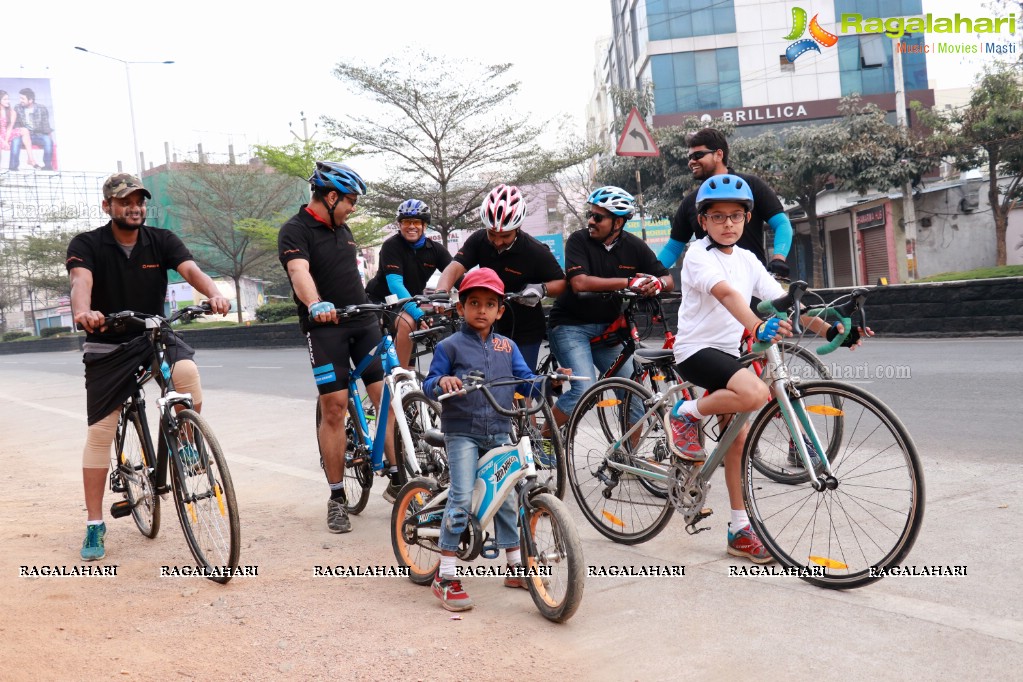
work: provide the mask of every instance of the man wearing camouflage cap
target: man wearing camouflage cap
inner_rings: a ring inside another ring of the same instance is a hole
[[[231,303],[220,294],[213,280],[197,266],[186,246],[174,232],[145,225],[147,199],[152,196],[137,177],[122,172],[110,176],[104,183],[102,208],[111,218],[105,226],[75,236],[68,245],[66,265],[71,283],[71,303],[74,321],[87,331],[83,347],[87,396],[88,428],[83,457],[83,478],[87,516],[87,529],[81,552],[82,560],[99,560],[105,556],[102,502],[110,459],[110,451],[126,386],[134,384],[135,357],[139,352],[139,332],[114,333],[104,325],[106,315],[125,310],[162,315],[167,291],[167,271],[174,268],[195,290],[208,298],[212,311],[226,315]],[[177,391],[191,394],[197,411],[201,408],[202,394],[193,350],[177,337],[168,342],[168,360],[172,362],[172,377]]]

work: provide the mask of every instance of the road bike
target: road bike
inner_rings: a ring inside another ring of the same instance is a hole
[[[138,355],[139,361],[135,374],[136,384],[131,395],[121,406],[115,438],[112,467],[109,478],[110,489],[124,498],[112,505],[110,513],[115,518],[131,515],[140,532],[147,538],[156,538],[161,520],[161,496],[172,491],[177,515],[190,551],[209,579],[221,583],[229,582],[238,563],[240,548],[240,526],[237,502],[230,473],[221,448],[207,421],[194,410],[191,395],[175,392],[167,354],[168,336],[172,335],[171,322],[191,320],[210,311],[208,305],[183,307],[169,318],[130,311],[119,312],[106,317],[106,327],[115,332],[138,330],[145,332],[125,350]],[[152,377],[160,388],[158,445],[154,448],[147,418],[143,385]]]
[[[442,478],[446,476],[447,466],[443,449],[429,445],[423,437],[426,430],[439,427],[439,406],[422,392],[419,378],[415,372],[401,366],[397,357],[393,337],[385,328],[384,334],[376,346],[356,363],[354,358],[348,381],[348,409],[345,416],[346,445],[344,474],[345,508],[349,514],[359,514],[367,504],[375,476],[385,476],[387,467],[384,455],[389,412],[393,410],[396,431],[394,441],[395,458],[401,480],[422,475]],[[380,411],[376,410],[369,399],[360,392],[358,382],[371,363],[379,358],[385,373]],[[411,297],[383,304],[370,303],[348,306],[338,309],[338,318],[345,319],[367,312],[383,315],[397,315],[404,305],[421,297]],[[317,399],[316,408],[317,445],[322,417],[320,403]],[[370,421],[375,421],[376,426],[371,435]]]
[[[680,383],[656,394],[635,382],[615,377],[600,380],[585,393],[570,420],[567,438],[570,486],[585,517],[600,532],[617,543],[636,544],[658,535],[676,510],[684,516],[687,533],[701,532],[697,524],[713,512],[704,506],[713,473],[744,426],[753,419],[741,458],[744,502],[754,530],[773,557],[811,583],[830,588],[853,588],[878,580],[886,567],[901,563],[915,542],[924,513],[924,478],[915,445],[899,418],[876,397],[856,386],[828,380],[805,381],[789,375],[776,345],[758,343],[754,350],[764,358],[763,380],[771,386],[772,400],[758,412],[734,414],[702,466],[669,456],[667,439],[671,435],[664,418],[680,393],[692,384]],[[803,315],[837,316],[846,330],[817,350],[822,354],[837,349],[852,329],[851,317],[865,308],[866,290],[855,290],[828,305],[804,310]],[[793,480],[780,481],[754,464],[757,458],[787,456],[791,447],[803,466]],[[794,282],[785,297],[761,303],[760,310],[787,317],[787,310],[800,311],[805,282]],[[640,481],[654,481],[668,491],[666,496],[656,495]],[[634,418],[633,404],[643,406],[643,415]],[[794,332],[801,333],[798,314],[793,320]],[[604,425],[615,427],[609,436]]]
[[[565,622],[575,613],[582,599],[585,577],[585,567],[580,540],[567,508],[538,477],[530,439],[527,434],[521,434],[515,443],[491,449],[479,459],[468,527],[462,535],[457,555],[467,563],[480,556],[490,559],[497,558],[496,536],[485,532],[510,494],[516,495],[521,548],[528,587],[534,603],[545,618],[555,622]],[[409,579],[420,585],[430,584],[440,563],[439,539],[448,491],[430,478],[416,478],[405,485],[397,497],[391,519],[392,548],[399,565],[409,568]],[[440,401],[480,389],[497,412],[513,419],[523,418],[540,410],[546,401],[537,398],[530,407],[517,403],[511,410],[500,406],[480,376],[467,375],[461,390],[440,396]],[[519,378],[489,381],[492,387],[521,384]],[[429,431],[426,437],[434,445],[444,445],[440,431]],[[564,380],[579,379],[561,374],[553,374],[543,379]]]

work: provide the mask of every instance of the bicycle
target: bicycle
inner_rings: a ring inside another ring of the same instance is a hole
[[[521,433],[516,443],[492,449],[479,459],[469,525],[462,537],[457,555],[467,563],[480,556],[490,559],[498,557],[496,538],[484,533],[509,495],[517,495],[521,552],[528,575],[527,584],[534,603],[544,617],[555,622],[566,622],[580,605],[584,587],[585,567],[580,540],[567,508],[538,477],[529,436]],[[420,585],[430,584],[440,563],[440,529],[448,492],[431,479],[417,478],[404,485],[396,500],[391,519],[392,548],[399,565],[409,568],[409,580]],[[480,377],[466,376],[461,390],[440,396],[440,401],[480,389],[496,411],[514,419],[526,418],[540,410],[546,401],[538,399],[530,406],[517,405],[511,409],[502,408]],[[440,446],[445,441],[438,430],[426,434],[432,444]],[[523,382],[518,379],[489,381],[490,386],[516,385]],[[551,374],[544,379],[567,380],[580,378],[561,374]]]
[[[664,528],[675,509],[683,515],[690,535],[706,529],[696,525],[713,512],[703,507],[713,474],[744,425],[753,419],[742,457],[743,497],[754,530],[774,558],[814,585],[832,588],[856,588],[881,578],[886,567],[898,564],[912,548],[921,526],[924,508],[924,479],[914,443],[897,416],[877,398],[858,387],[831,380],[801,381],[789,377],[777,347],[758,343],[755,350],[765,358],[764,380],[771,386],[772,400],[757,412],[735,414],[702,466],[668,458],[664,417],[680,392],[691,384],[678,384],[657,395],[635,382],[613,377],[598,382],[586,392],[569,422],[569,481],[584,516],[600,533],[617,542],[635,544],[652,538]],[[846,330],[817,350],[821,355],[837,348],[852,329],[851,315],[864,309],[866,290],[856,290],[826,306],[803,312],[812,315],[838,315]],[[791,442],[803,466],[800,481],[779,482],[755,466],[755,452],[787,452]],[[761,303],[761,310],[782,316],[789,308],[799,311],[806,283],[795,281],[786,297]],[[621,405],[621,394],[643,407],[644,413],[636,420]],[[634,481],[656,481],[669,490],[662,499]],[[598,412],[608,412],[600,418],[617,429],[609,439],[598,425]],[[800,334],[798,316],[792,326]]]
[[[346,446],[344,476],[345,499],[344,506],[348,514],[360,514],[367,504],[375,475],[385,476],[387,466],[384,455],[389,410],[394,409],[397,432],[394,441],[395,460],[401,472],[410,477],[425,475],[441,478],[446,474],[447,467],[443,449],[430,446],[422,436],[428,429],[439,427],[439,406],[420,390],[420,381],[415,372],[399,365],[393,338],[385,328],[380,342],[365,356],[355,363],[348,380],[348,408],[345,418]],[[357,383],[371,363],[379,357],[384,371],[384,385],[379,413],[360,393]],[[371,303],[347,306],[338,310],[338,317],[343,319],[367,312],[396,315],[407,302],[422,298],[414,297],[383,304]],[[320,403],[317,399],[316,408],[317,442],[319,446],[319,429],[322,418]],[[376,420],[375,432],[370,436],[369,420]]]
[[[115,519],[131,514],[140,532],[147,538],[156,538],[161,520],[160,504],[162,495],[172,491],[178,518],[192,556],[206,569],[205,576],[214,582],[227,583],[238,565],[240,549],[240,523],[233,483],[222,450],[207,421],[194,410],[191,395],[175,392],[166,353],[165,334],[172,334],[170,325],[177,320],[190,320],[210,311],[209,306],[187,306],[168,318],[125,310],[106,317],[107,327],[116,332],[138,328],[144,330],[145,343],[139,341],[140,364],[136,373],[136,385],[130,397],[121,405],[115,439],[109,483],[112,492],[122,494],[124,498],[111,506],[110,513]],[[147,419],[143,385],[153,377],[162,391],[156,402],[159,409],[159,444],[154,448]]]

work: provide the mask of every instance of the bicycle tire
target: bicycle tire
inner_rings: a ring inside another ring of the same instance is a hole
[[[346,437],[345,464],[343,478],[345,497],[344,508],[350,515],[356,515],[365,509],[369,499],[373,482],[373,473],[369,456],[364,454],[360,457],[359,453],[364,451],[362,432],[357,420],[353,418],[354,402],[350,396],[344,424]],[[322,419],[320,401],[316,400],[316,433],[318,449],[320,448],[319,429]],[[323,458],[320,454],[320,465],[323,469]]]
[[[237,568],[240,551],[240,525],[237,502],[231,476],[220,446],[207,422],[195,410],[185,409],[176,415],[178,447],[191,446],[198,455],[197,465],[186,473],[185,464],[176,452],[171,467],[175,505],[185,538],[193,557],[206,569]],[[227,583],[233,575],[229,574],[208,576],[214,582]]]
[[[539,411],[534,415],[535,421],[529,416],[523,416],[515,426],[515,431],[512,435],[512,442],[518,442],[519,435],[524,429],[529,437],[535,467],[537,471],[537,481],[542,484],[559,499],[564,500],[568,485],[567,480],[567,469],[564,442],[561,429],[557,427],[550,402],[544,401]],[[524,406],[517,397],[515,407]],[[549,434],[544,437],[543,430],[549,426]]]
[[[399,565],[409,569],[408,577],[414,583],[420,585],[430,585],[440,563],[440,549],[437,542],[417,537],[417,529],[423,525],[440,530],[443,514],[443,508],[439,508],[428,520],[410,520],[427,502],[439,493],[440,488],[435,480],[420,477],[410,481],[400,490],[391,514],[391,535],[392,549]]]
[[[440,407],[438,403],[430,399],[420,390],[406,392],[402,397],[402,410],[410,431],[415,450],[411,455],[416,458],[420,471],[419,475],[434,478],[440,481],[446,480],[448,469],[445,449],[432,446],[425,441],[425,434],[428,429],[440,430]],[[414,474],[409,464],[409,455],[405,452],[404,444],[399,432],[396,428],[394,445],[397,461],[401,461],[409,476]]]
[[[538,575],[525,578],[534,603],[543,616],[552,622],[563,623],[570,619],[581,603],[585,582],[585,565],[581,542],[566,505],[550,493],[541,493],[530,500],[531,505],[520,531],[520,543],[525,569],[537,572],[550,572],[550,575]],[[535,552],[528,551],[530,546],[535,547]],[[527,532],[531,542],[527,542]]]
[[[844,424],[835,457],[830,460],[838,486],[818,492],[808,484],[793,486],[775,481],[752,465],[752,454],[756,448],[782,447],[791,437],[783,421],[775,420],[776,402],[755,416],[743,454],[743,489],[751,524],[768,551],[785,567],[802,570],[799,576],[811,583],[826,588],[856,588],[884,577],[877,570],[900,564],[912,547],[920,529],[924,510],[924,479],[915,445],[900,420],[884,403],[859,387],[833,381],[804,382],[796,390],[818,437],[832,439],[825,416],[832,411],[835,397],[840,401]]]
[[[655,411],[629,440],[610,452],[612,444],[620,440],[627,429],[624,417],[629,411],[621,405],[629,405],[634,400],[647,401],[651,396],[649,390],[633,381],[618,377],[610,377],[596,382],[584,393],[569,420],[566,440],[568,477],[574,496],[585,518],[598,531],[613,541],[625,544],[636,544],[651,539],[663,530],[674,510],[668,498],[652,492],[638,480],[641,476],[616,469],[611,464],[623,464],[642,469],[665,459],[666,444],[661,410]],[[610,439],[600,425],[601,421],[618,429]],[[599,415],[607,409],[608,415]]]
[[[798,458],[793,459],[794,446],[790,445],[787,452],[757,452],[752,464],[762,473],[778,483],[798,484],[807,482],[811,479]],[[783,360],[790,376],[797,378],[799,382],[831,379],[830,372],[811,350],[797,344],[783,341],[777,344]],[[832,437],[835,443],[840,442],[843,422],[840,417],[836,417]],[[747,367],[762,356],[747,355],[739,359]],[[834,454],[834,448],[829,443],[827,455],[830,459]],[[834,409],[841,411],[841,404],[835,399]]]
[[[122,410],[120,427],[115,440],[112,466],[114,474],[119,480],[125,499],[131,504],[133,521],[143,536],[151,539],[156,537],[160,529],[161,515],[160,498],[155,492],[150,474],[156,468],[157,457],[147,450],[145,429],[136,407],[133,405]]]

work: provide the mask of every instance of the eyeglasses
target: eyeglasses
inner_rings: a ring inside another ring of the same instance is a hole
[[[586,214],[586,220],[592,220],[598,224],[604,220],[613,217],[608,215],[594,212],[595,211],[588,211]]]
[[[346,194],[343,198],[348,200],[351,206],[356,206],[358,199],[357,195],[353,194]]]
[[[402,227],[413,228],[418,228],[423,227],[425,223],[421,219],[407,218],[399,221],[399,225]]]
[[[746,214],[745,212],[735,212],[730,214],[704,214],[711,222],[717,225],[721,225],[725,224],[726,220],[736,224],[744,222]]]
[[[696,161],[701,159],[705,156],[709,154],[713,154],[716,150],[702,150],[693,152],[688,155],[688,161]]]

